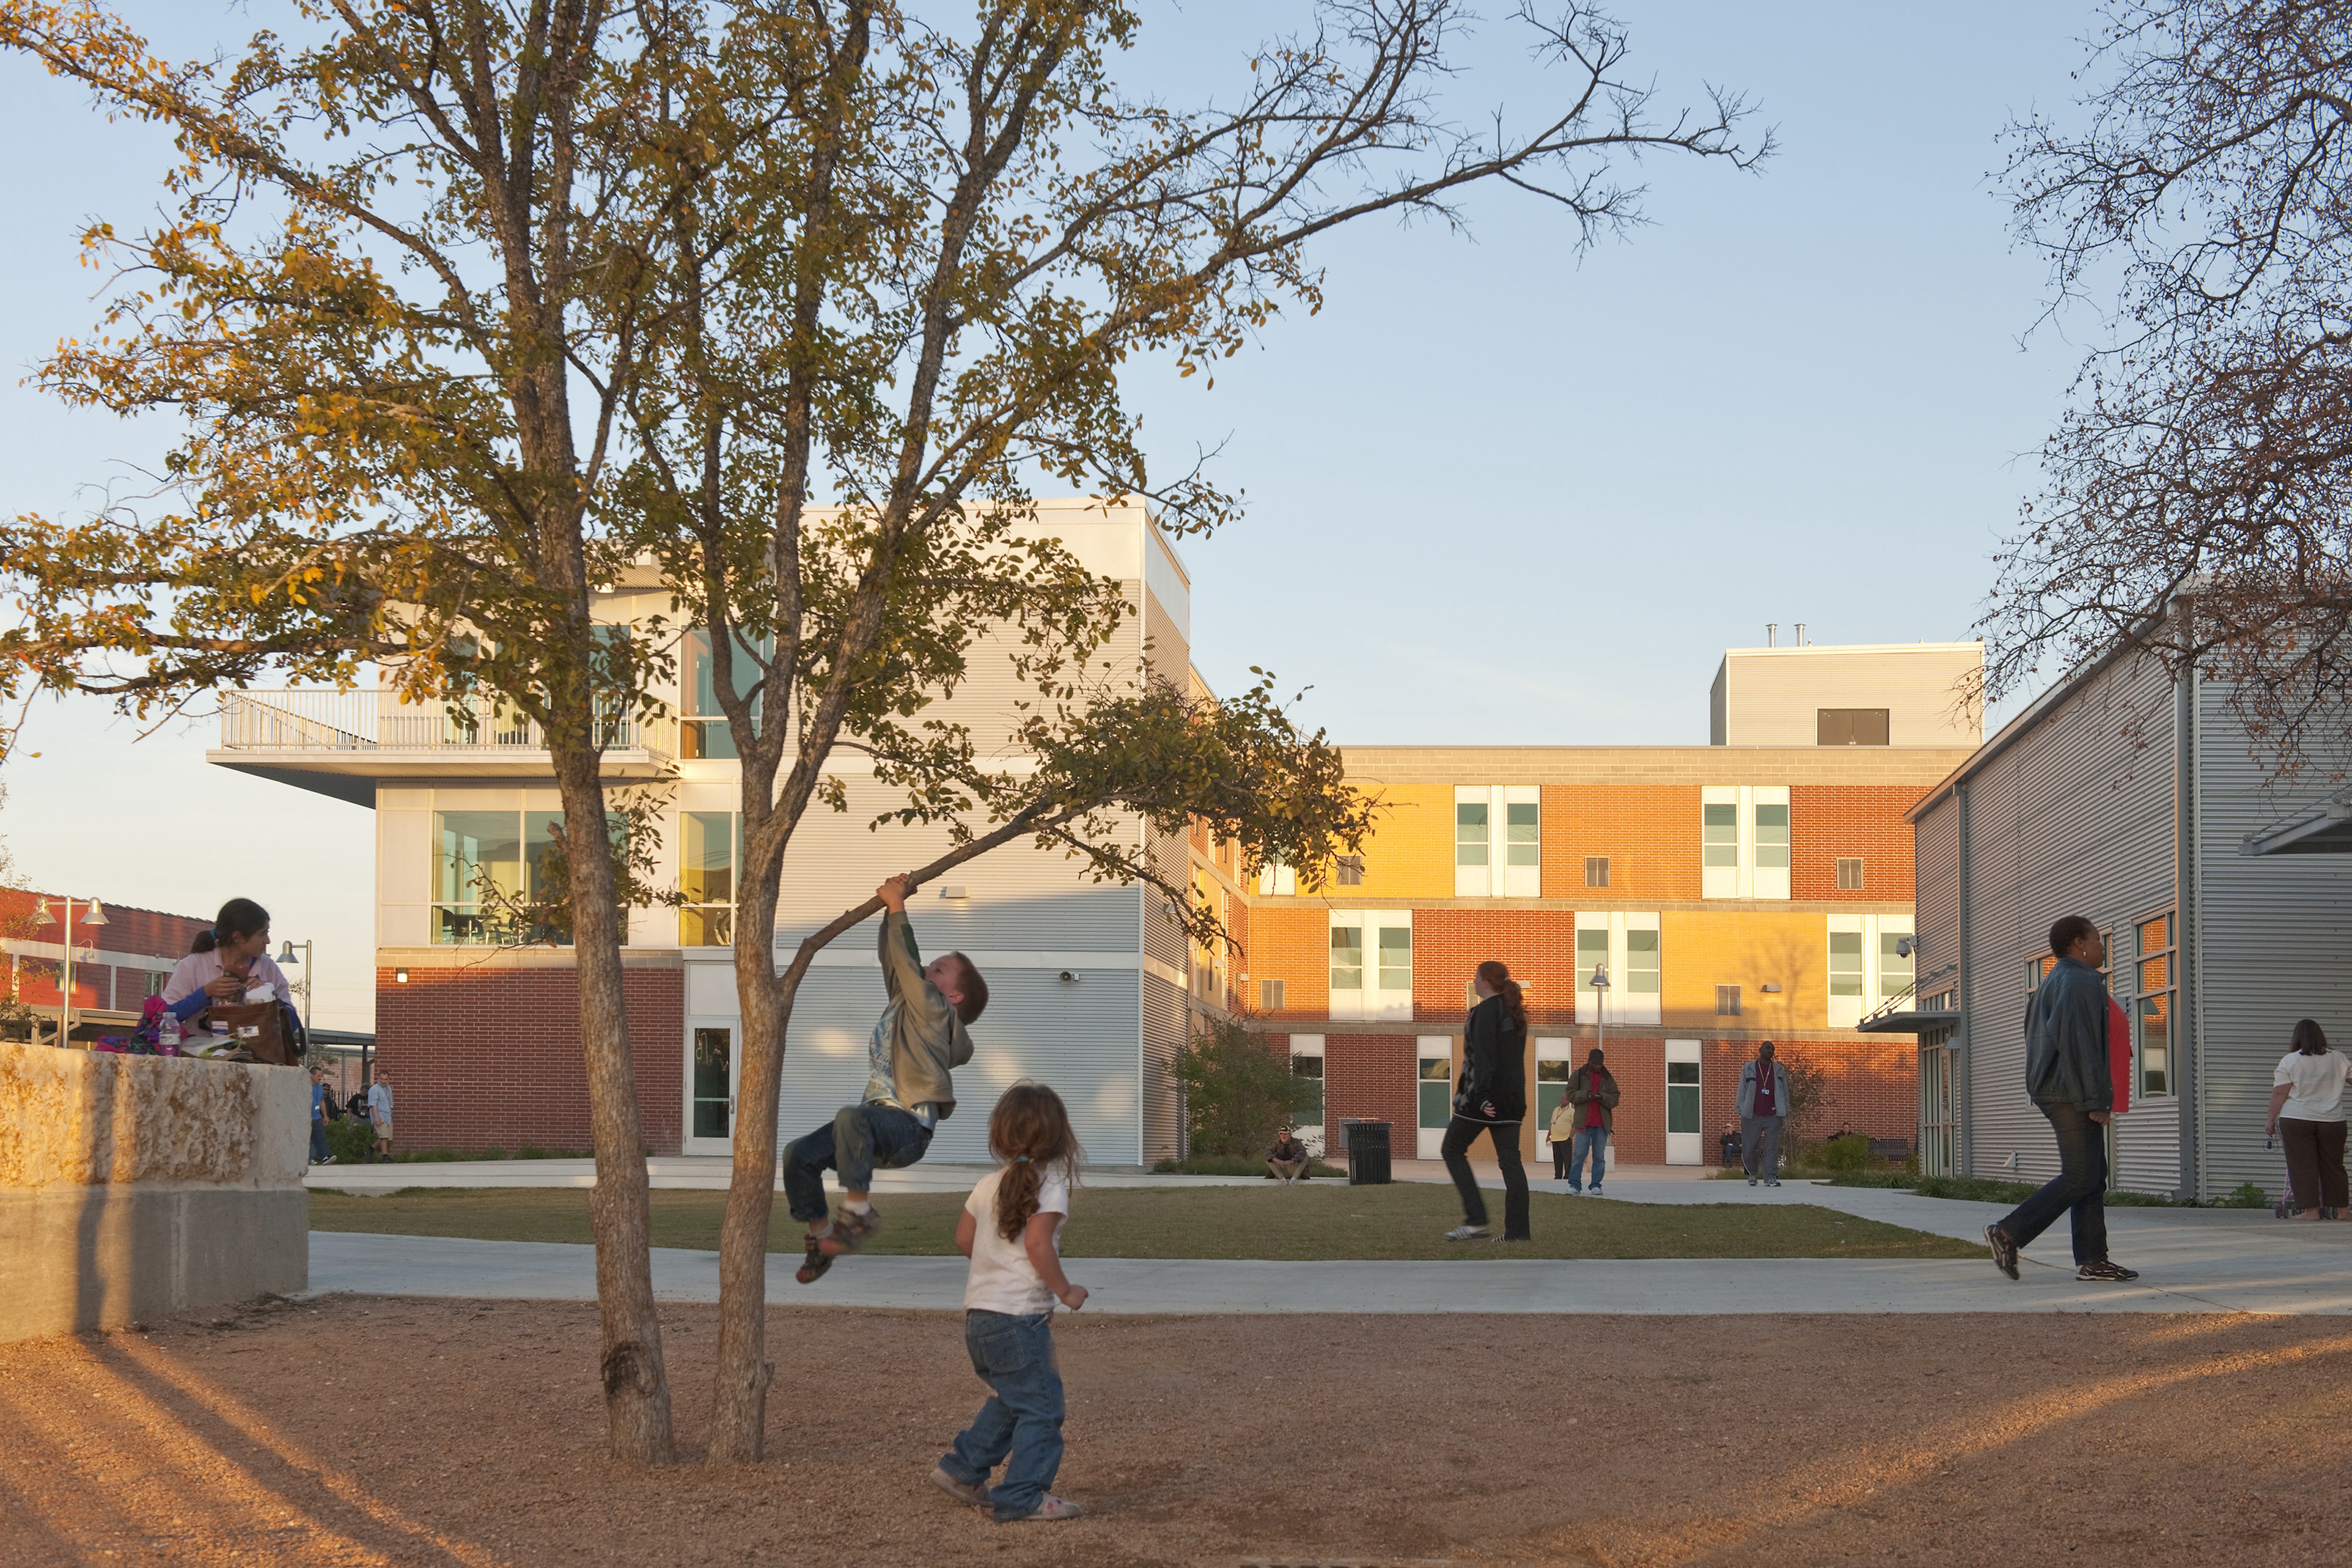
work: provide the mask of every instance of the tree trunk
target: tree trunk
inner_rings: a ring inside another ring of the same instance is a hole
[[[796,983],[788,991],[778,983],[772,955],[779,866],[740,890],[734,932],[738,993],[741,1009],[742,1051],[732,1144],[732,1172],[719,1244],[720,1302],[715,1395],[708,1458],[711,1463],[756,1463],[763,1458],[765,1394],[773,1372],[764,1354],[766,1269],[776,1182],[781,1061]]]
[[[608,855],[584,852],[570,857],[579,1021],[591,1107],[596,1173],[591,1201],[602,1333],[601,1374],[605,1396],[608,1454],[618,1459],[666,1464],[675,1458],[670,1404],[650,1270],[650,1223],[647,1172],[625,1012],[614,881]],[[592,721],[583,716],[573,734],[548,734],[570,842],[601,847],[609,838]]]

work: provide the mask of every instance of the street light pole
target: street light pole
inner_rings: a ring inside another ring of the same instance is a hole
[[[1595,997],[1595,1019],[1598,1031],[1597,1048],[1603,1050],[1605,1056],[1605,1005],[1611,983],[1604,963],[1597,963],[1590,983]]]
[[[73,915],[76,901],[68,896],[63,898],[61,984],[58,1049],[68,1049],[70,1045],[72,977],[75,952]],[[84,927],[103,926],[109,924],[100,900],[93,898],[82,902]],[[37,905],[36,916],[45,924],[52,915],[47,898],[42,895]]]
[[[299,960],[294,954],[295,944],[289,939],[283,939],[280,952],[276,960],[281,968],[299,965],[305,970],[300,985],[302,1002],[300,1010],[301,1021],[306,1031],[310,1029],[311,1010],[313,983],[312,959],[314,944],[310,939],[301,944],[302,954]]]

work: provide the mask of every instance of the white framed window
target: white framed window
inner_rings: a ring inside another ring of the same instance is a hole
[[[1541,894],[1541,855],[1540,789],[1537,786],[1465,786],[1454,789],[1455,896],[1536,897]]]
[[[1326,1040],[1322,1035],[1293,1035],[1290,1040],[1291,1070],[1295,1079],[1312,1082],[1313,1096],[1309,1106],[1298,1113],[1299,1124],[1296,1130],[1299,1139],[1314,1155],[1321,1156],[1325,1147],[1324,1129],[1327,1118],[1326,1071]]]
[[[1265,1012],[1281,1011],[1285,1006],[1286,981],[1281,978],[1263,978],[1258,981],[1260,1010]]]
[[[1859,857],[1839,857],[1836,862],[1836,888],[1841,891],[1858,891],[1864,889],[1864,860]]]
[[[732,945],[732,909],[736,893],[736,870],[740,859],[740,814],[727,811],[684,811],[679,813],[678,885],[684,903],[679,911],[679,939],[681,946],[723,946]]]
[[[1295,869],[1278,860],[1261,866],[1257,875],[1257,891],[1261,896],[1289,896],[1297,894],[1297,882]]]
[[[1577,915],[1576,1014],[1579,1023],[1659,1024],[1662,1018],[1663,954],[1659,915],[1654,912],[1580,912]],[[1610,983],[1598,1004],[1591,980],[1595,963],[1606,963]]]
[[[1409,1019],[1412,1015],[1412,937],[1411,911],[1330,911],[1330,1016],[1336,1019]]]
[[[1706,786],[1702,789],[1700,825],[1703,897],[1784,900],[1790,898],[1791,822],[1789,788],[1784,786]]]
[[[1832,1028],[1852,1028],[1884,1003],[1904,995],[1915,982],[1915,960],[1895,951],[1902,939],[1914,934],[1912,916],[1887,915],[1832,915],[1826,916],[1827,1025]]]
[[[1606,888],[1611,885],[1610,875],[1611,864],[1609,856],[1585,856],[1584,860],[1585,874],[1585,885],[1590,888]]]
[[[559,931],[522,931],[516,926],[509,900],[536,904],[548,896],[549,861],[561,837],[563,816],[560,811],[491,810],[434,811],[431,938],[433,945],[490,946],[552,938],[568,946],[568,936]]]

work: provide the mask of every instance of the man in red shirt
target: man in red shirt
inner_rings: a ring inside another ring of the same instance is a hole
[[[1603,1052],[1597,1047],[1591,1051],[1586,1064],[1572,1076],[1568,1086],[1567,1100],[1582,1109],[1576,1115],[1568,1176],[1572,1192],[1584,1192],[1583,1173],[1590,1159],[1590,1192],[1601,1197],[1606,1167],[1606,1152],[1619,1095],[1618,1084],[1604,1064]]]

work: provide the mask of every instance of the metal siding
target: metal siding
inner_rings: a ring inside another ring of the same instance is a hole
[[[1181,1095],[1173,1070],[1175,1055],[1184,1040],[1189,1017],[1189,997],[1184,990],[1152,974],[1141,977],[1140,1062],[1142,1081],[1139,1163],[1148,1164],[1181,1156]]]
[[[1144,883],[1133,891],[1143,902],[1143,952],[1149,957],[1182,973],[1190,974],[1191,944],[1181,923],[1168,914],[1169,898],[1158,889]],[[1152,863],[1161,876],[1181,887],[1189,884],[1192,862],[1185,840],[1182,834],[1168,834],[1157,838],[1152,847]]]
[[[2119,664],[2076,692],[1971,779],[1968,875],[1971,968],[1963,993],[1964,1036],[1970,1057],[1967,1106],[1971,1175],[2006,1176],[2014,1153],[2020,1179],[2045,1180],[2058,1174],[2054,1141],[2024,1090],[2025,962],[2047,948],[2047,927],[2061,915],[2079,912],[2120,934],[2137,915],[2169,905],[2174,890],[2172,724],[2168,680],[2154,659]],[[2128,1116],[2117,1167],[2135,1186],[2168,1190],[2177,1183],[2178,1139],[2158,1130],[2162,1116]]]
[[[1001,1091],[1024,1077],[1051,1084],[1067,1103],[1077,1136],[1096,1164],[1138,1164],[1138,977],[1133,970],[1081,970],[1076,983],[1062,983],[1053,970],[1010,970],[991,977],[991,1005],[973,1029],[974,1056],[957,1074],[958,1112],[940,1124],[927,1158],[944,1163],[989,1164],[986,1123]],[[787,1140],[824,1124],[840,1106],[858,1102],[867,1081],[867,1043],[884,1001],[878,969],[820,968],[811,971],[799,992],[788,1037],[780,1092],[780,1127]]]
[[[1896,747],[1973,746],[1981,735],[1980,719],[1959,705],[1960,685],[1981,666],[1980,644],[1908,645],[1727,650],[1722,679],[1725,692],[1723,733],[1729,746],[1811,747],[1817,744],[1819,708],[1887,708],[1890,716],[1890,746]]]
[[[2227,688],[2205,684],[2198,692],[2198,789],[2192,841],[2198,890],[2187,932],[2192,946],[2187,955],[2193,987],[2192,1081],[2198,1098],[2200,1197],[2216,1197],[2249,1180],[2275,1197],[2282,1184],[2281,1155],[2264,1149],[2262,1128],[2274,1071],[2297,1019],[2314,1017],[2339,1047],[2352,1040],[2352,856],[2314,853],[2245,857],[2237,852],[2243,838],[2331,791],[2329,781],[2277,784],[2249,750],[2244,730],[2229,709]]]

